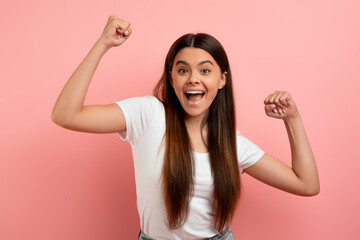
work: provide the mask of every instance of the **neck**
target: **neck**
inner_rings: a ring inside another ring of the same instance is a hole
[[[204,125],[204,121],[207,116],[207,114],[201,114],[203,115],[195,116],[186,116],[185,119],[185,124],[189,132],[190,131],[201,131]]]
[[[192,150],[196,152],[203,153],[208,153],[207,144],[208,129],[206,123],[204,123],[205,118],[202,116],[197,116],[195,117],[189,117],[185,119],[185,123],[189,138]]]

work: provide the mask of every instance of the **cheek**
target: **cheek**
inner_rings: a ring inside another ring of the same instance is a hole
[[[177,95],[178,99],[182,94],[183,90],[183,88],[179,82],[174,80],[172,85],[176,95]]]
[[[185,82],[187,82],[183,80],[185,79],[179,76],[176,76],[172,78],[172,85],[174,89],[182,89],[184,85]]]
[[[211,78],[209,78],[206,80],[206,84],[205,84],[208,90],[212,92],[218,90],[221,82],[221,79],[213,77]]]
[[[214,90],[208,93],[209,97],[210,100],[213,101],[217,95],[218,92],[217,89],[214,89]]]

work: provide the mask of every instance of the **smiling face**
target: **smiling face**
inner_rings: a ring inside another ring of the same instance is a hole
[[[217,94],[218,90],[224,87],[226,83],[226,72],[222,73],[219,66],[210,54],[204,50],[199,48],[186,47],[178,52],[175,58],[171,73],[171,78],[170,80],[176,94],[184,110],[186,117],[199,117],[203,118],[208,112],[210,106]]]

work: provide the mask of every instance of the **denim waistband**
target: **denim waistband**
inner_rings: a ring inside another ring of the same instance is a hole
[[[204,238],[204,240],[235,240],[235,238],[230,228],[231,227],[227,227],[222,233],[209,238]],[[138,240],[157,240],[147,235],[140,229],[139,235],[138,236]]]
[[[229,226],[220,234],[218,234],[210,238],[206,238],[205,240],[235,240],[235,238]]]
[[[141,228],[138,236],[138,240],[157,240],[153,238],[152,238],[144,233]]]

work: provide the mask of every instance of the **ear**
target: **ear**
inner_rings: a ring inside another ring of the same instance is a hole
[[[227,72],[225,71],[226,72],[222,73],[218,89],[222,89],[226,84],[227,78]]]

